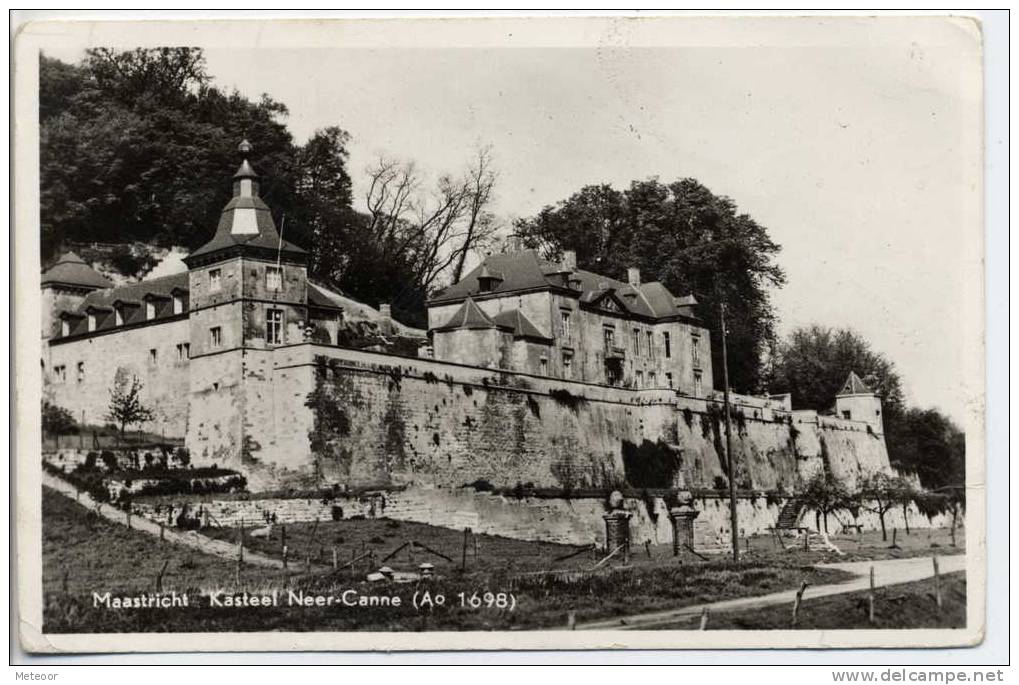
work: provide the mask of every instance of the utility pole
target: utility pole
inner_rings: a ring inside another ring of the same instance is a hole
[[[729,381],[727,351],[727,331],[724,300],[719,299],[723,371],[723,402],[726,442],[726,454],[728,466],[728,477],[731,535],[733,559],[735,563],[739,563],[739,540],[738,519],[736,507],[735,460],[732,449]]]

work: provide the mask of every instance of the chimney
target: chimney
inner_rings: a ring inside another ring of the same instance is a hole
[[[388,302],[383,304],[380,304],[379,309],[380,313],[383,318],[388,319],[392,318],[391,310],[391,306]]]
[[[563,270],[575,271],[577,268],[577,263],[576,252],[573,250],[563,250],[562,264]]]
[[[639,288],[641,283],[640,272],[638,268],[631,267],[627,269],[627,278],[629,285],[635,288]]]

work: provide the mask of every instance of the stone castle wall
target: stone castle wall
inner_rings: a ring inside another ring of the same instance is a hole
[[[210,514],[209,524],[220,526],[261,526],[274,515],[278,524],[331,520],[334,506],[341,508],[343,518],[360,517],[410,521],[456,529],[470,528],[477,533],[574,545],[605,544],[605,499],[588,497],[570,499],[508,496],[465,489],[413,488],[407,490],[370,493],[358,496],[342,496],[330,501],[313,498],[227,499],[213,495],[188,503],[193,513],[199,506]],[[626,499],[623,506],[631,513],[630,527],[633,544],[638,547],[646,541],[656,545],[671,542],[672,534],[667,508],[662,498]],[[695,549],[704,552],[723,552],[730,542],[728,501],[718,497],[701,497],[693,502],[700,513],[695,522]],[[741,537],[768,534],[786,500],[742,497],[737,501]],[[170,523],[184,502],[164,497],[160,502],[134,502],[132,511],[157,521]],[[864,511],[855,520],[845,511],[829,517],[829,531],[840,534],[842,523],[856,523],[866,530],[881,530],[877,515]],[[951,514],[939,514],[929,518],[909,506],[909,528],[921,530],[951,526]],[[887,530],[906,527],[901,508],[886,513]],[[800,526],[815,530],[815,516],[809,511],[802,516]]]
[[[629,390],[435,361],[305,343],[244,355],[244,456],[234,464],[219,455],[217,464],[243,470],[257,490],[294,484],[337,484],[355,487],[457,487],[480,480],[500,488],[520,484],[567,490],[623,486],[713,488],[724,478],[724,427],[720,400],[679,396],[669,390]],[[890,469],[882,437],[862,423],[779,409],[767,400],[735,396],[732,438],[737,461],[737,484],[741,489],[790,491],[828,463],[834,473],[852,484],[862,475]],[[213,453],[195,433],[191,449],[197,464]]]
[[[189,415],[189,358],[179,358],[177,346],[190,341],[189,323],[186,317],[44,345],[46,374],[45,393],[47,400],[68,410],[76,421],[92,425],[106,425],[111,392],[118,369],[138,377],[142,384],[141,397],[143,403],[154,410],[155,418],[140,428],[171,438],[182,438],[186,435]],[[64,381],[56,377],[55,368],[64,366]],[[151,349],[156,351],[155,364],[151,358]],[[79,363],[82,371],[79,377]]]

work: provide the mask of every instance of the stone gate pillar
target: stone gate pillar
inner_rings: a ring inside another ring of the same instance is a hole
[[[610,496],[609,501],[610,511],[603,515],[606,528],[606,552],[611,553],[621,546],[622,558],[628,559],[630,552],[630,531],[629,522],[631,513],[623,509],[623,495],[615,490]]]
[[[688,492],[680,492],[677,498],[679,504],[669,510],[669,517],[673,527],[673,556],[678,556],[682,548],[688,546],[690,550],[694,550],[694,521],[698,516],[700,512],[694,508],[692,495]]]

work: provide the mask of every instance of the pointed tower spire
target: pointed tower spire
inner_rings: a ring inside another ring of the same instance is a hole
[[[209,242],[195,250],[185,261],[190,267],[200,261],[207,262],[211,255],[219,255],[225,251],[240,247],[249,253],[257,252],[259,256],[277,261],[281,258],[305,261],[307,257],[304,250],[281,238],[269,208],[260,198],[259,175],[248,161],[254,147],[245,139],[237,147],[241,162],[232,178],[233,186],[233,196],[227,205],[223,208],[215,234]]]

